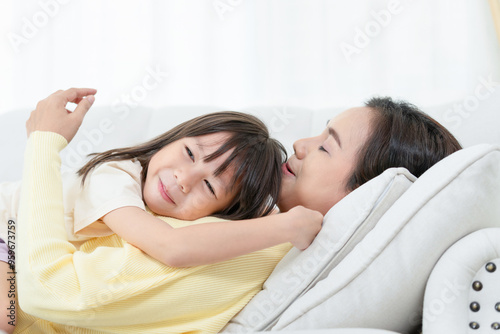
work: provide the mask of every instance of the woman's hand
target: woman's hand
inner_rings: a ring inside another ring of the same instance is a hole
[[[98,90],[87,88],[72,88],[64,91],[62,90],[57,91],[38,103],[35,110],[31,114],[26,123],[26,127],[28,136],[35,131],[48,131],[57,133],[63,136],[69,143],[77,132],[82,122],[85,115],[92,105],[95,99],[94,96]],[[72,112],[66,109],[67,102],[72,102],[77,104],[76,109]]]
[[[312,242],[321,229],[323,220],[323,216],[320,212],[306,208],[302,206],[296,206],[284,214],[289,215],[289,225],[292,229],[292,233],[293,237],[291,242],[297,249],[303,250],[307,248]]]

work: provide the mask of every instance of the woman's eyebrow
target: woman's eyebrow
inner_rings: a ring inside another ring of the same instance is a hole
[[[328,127],[329,136],[330,134],[335,140],[338,144],[341,149],[342,147],[341,143],[340,138],[336,130],[331,127]]]

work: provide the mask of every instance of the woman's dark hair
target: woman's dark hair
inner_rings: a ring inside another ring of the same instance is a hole
[[[215,173],[217,177],[230,167],[234,169],[234,174],[231,181],[232,189],[236,195],[228,207],[211,215],[217,217],[233,220],[254,218],[266,215],[272,212],[278,198],[282,178],[281,166],[287,159],[286,149],[277,140],[270,138],[269,132],[265,124],[255,116],[237,112],[227,111],[203,115],[178,125],[165,133],[147,142],[136,146],[109,150],[102,153],[93,153],[94,157],[78,171],[78,175],[82,177],[82,186],[90,171],[100,164],[110,161],[137,159],[142,166],[141,179],[143,187],[146,178],[149,162],[153,155],[168,144],[185,137],[193,137],[222,132],[230,133],[227,139],[219,149],[205,158],[205,162],[210,162],[233,148],[230,155],[218,168]]]
[[[365,145],[359,151],[357,164],[351,176],[347,181],[346,187],[349,191],[353,190],[391,167],[404,167],[417,177],[421,176],[424,172],[441,159],[462,148],[456,138],[442,125],[410,103],[403,101],[394,101],[388,97],[380,98],[376,97],[369,100],[364,104],[374,112],[371,121],[371,133]]]

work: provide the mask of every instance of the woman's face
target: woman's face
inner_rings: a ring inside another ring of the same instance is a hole
[[[326,129],[318,136],[299,140],[294,143],[295,154],[290,157],[287,163],[283,165],[283,177],[278,206],[282,212],[287,211],[295,206],[300,205],[326,214],[331,207],[347,195],[346,184],[354,168],[358,151],[367,140],[370,132],[370,121],[374,111],[367,107],[358,107],[344,111],[329,122]]]
[[[186,220],[192,220],[207,216],[226,208],[233,199],[235,194],[228,190],[233,173],[230,168],[216,178],[214,174],[218,167],[227,159],[231,152],[231,149],[219,157],[209,162],[203,161],[206,157],[214,152],[226,141],[228,133],[216,133],[197,137],[185,137],[166,146],[153,155],[149,163],[143,193],[144,200],[148,207],[154,212],[161,215]]]

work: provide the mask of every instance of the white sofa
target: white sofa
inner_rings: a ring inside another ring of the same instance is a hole
[[[224,332],[235,333],[266,331],[278,331],[282,333],[329,333],[333,334],[394,333],[413,333],[419,330],[423,318],[423,333],[476,333],[500,321],[500,311],[494,309],[500,299],[500,280],[494,274],[480,279],[487,292],[480,295],[481,312],[473,312],[469,307],[475,296],[471,287],[476,275],[482,275],[485,264],[491,262],[500,267],[500,139],[500,116],[495,106],[500,106],[500,94],[495,94],[476,111],[461,119],[460,127],[450,128],[466,148],[441,161],[417,180],[404,169],[394,168],[362,186],[332,208],[325,218],[324,227],[313,244],[302,253],[293,248],[276,268],[261,292],[225,327]],[[84,161],[86,153],[135,144],[160,133],[182,121],[203,113],[226,109],[217,107],[169,107],[154,109],[119,106],[105,107],[96,104],[87,116],[81,130],[63,153],[63,168],[74,168]],[[290,151],[294,140],[319,133],[329,119],[341,109],[312,110],[301,108],[267,106],[243,109],[261,117]],[[0,182],[20,179],[25,135],[24,124],[31,110],[19,110],[0,115],[0,146],[4,157],[0,169]],[[424,110],[439,120],[450,120],[452,104]],[[470,322],[480,323],[480,330],[469,329]],[[493,284],[484,282],[493,277]],[[493,311],[486,305],[493,303]]]

